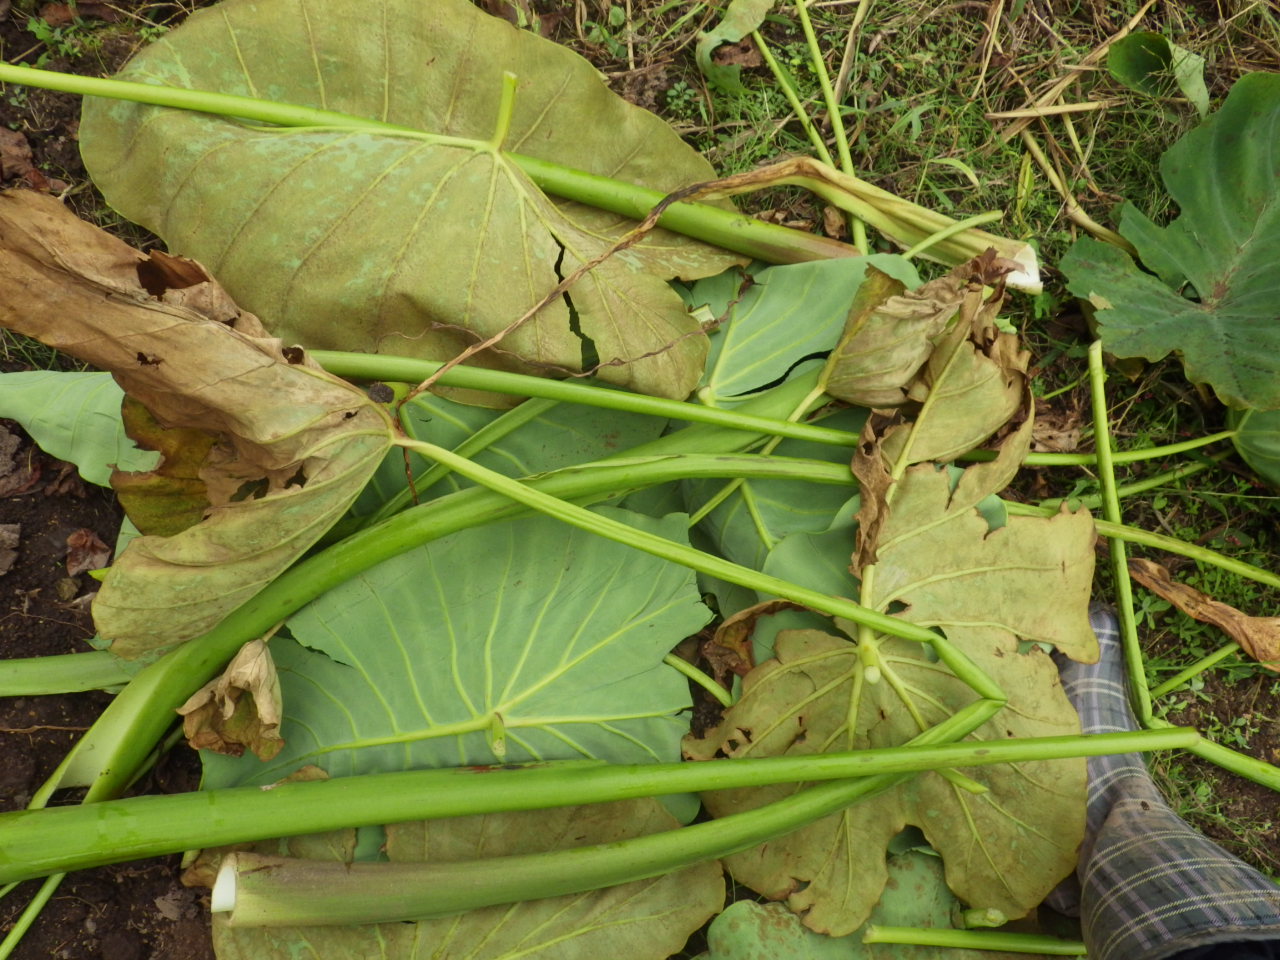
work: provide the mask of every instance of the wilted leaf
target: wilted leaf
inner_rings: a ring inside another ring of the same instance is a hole
[[[688,721],[678,715],[691,703],[686,679],[661,661],[683,638],[697,632],[710,616],[687,569],[539,516],[466,530],[388,560],[323,595],[289,619],[287,627],[299,643],[277,637],[271,647],[282,676],[286,709],[282,733],[289,745],[272,765],[207,758],[206,785],[268,782],[303,763],[319,763],[335,776],[413,768],[590,757],[628,763],[675,760]],[[603,507],[600,512],[679,541],[686,534],[682,516],[657,520]]]
[[[1195,620],[1217,626],[1233,640],[1251,657],[1270,670],[1280,673],[1280,617],[1257,617],[1248,615],[1188,585],[1174,581],[1166,568],[1151,561],[1133,557],[1128,563],[1129,573],[1133,578]]]
[[[464,956],[469,960],[561,960],[598,958],[613,960],[664,960],[679,953],[689,935],[723,906],[724,884],[718,863],[703,862],[657,877],[593,891],[478,909],[458,916],[407,923],[307,928],[229,927],[222,915],[214,915],[214,945],[220,960],[293,960],[300,947],[325,960],[423,960]],[[386,853],[390,860],[447,862],[536,853],[625,840],[678,826],[655,799],[646,798],[615,803],[391,825],[387,829]],[[306,851],[312,859],[350,859],[355,832],[345,831],[345,842]]]
[[[1119,232],[1135,246],[1146,268],[1156,275],[1142,271],[1119,247],[1087,238],[1077,241],[1061,262],[1072,293],[1093,303],[1101,337],[1109,353],[1155,361],[1174,351],[1180,355],[1189,381],[1209,384],[1226,405],[1266,410],[1280,408],[1280,323],[1276,323],[1276,303],[1280,301],[1280,272],[1274,269],[1280,234],[1280,142],[1274,134],[1280,119],[1280,74],[1255,73],[1238,80],[1221,109],[1171,147],[1160,160],[1161,175],[1180,216],[1160,228],[1130,204],[1122,209]]]
[[[263,587],[321,536],[350,504],[391,445],[391,424],[385,411],[352,386],[328,374],[302,354],[261,336],[255,317],[240,312],[212,280],[176,280],[170,258],[150,258],[76,218],[53,199],[27,192],[0,193],[0,288],[26,290],[25,297],[0,300],[0,323],[112,372],[122,387],[167,426],[205,430],[220,437],[200,470],[212,506],[205,520],[173,537],[136,537],[112,567],[92,607],[99,633],[121,657],[151,655],[205,632]],[[183,284],[178,290],[161,284],[165,276]],[[183,269],[207,277],[194,262]]]
[[[184,428],[166,428],[138,401],[125,397],[121,412],[128,434],[142,450],[160,452],[162,461],[154,469],[144,472],[129,472],[119,469],[112,472],[111,485],[123,509],[141,533],[160,536],[173,536],[198,523],[211,506],[206,485],[200,473],[217,439],[215,435],[203,430]]]
[[[43,451],[60,460],[76,464],[83,479],[100,486],[109,485],[113,466],[125,471],[145,471],[155,466],[159,457],[153,452],[138,449],[125,434],[121,418],[122,391],[108,372],[24,371],[0,375],[0,417],[16,420]]]
[[[109,562],[112,550],[91,530],[84,527],[71,533],[67,538],[66,572],[69,577],[74,577],[81,573],[105,567]]]
[[[247,746],[260,760],[267,761],[275,757],[284,745],[279,733],[281,720],[282,700],[277,672],[268,645],[259,638],[243,645],[221,675],[208,683],[190,697],[177,711],[183,718],[184,733],[191,748],[208,750],[239,757]]]
[[[412,131],[487,142],[492,136],[506,70],[518,75],[515,111],[503,149],[667,192],[714,177],[714,172],[665,122],[611,94],[592,65],[572,52],[483,13],[465,0],[387,0],[372,8],[362,0],[292,0],[268,4],[232,0],[202,12],[142,51],[120,75],[124,79],[274,99],[402,125],[410,134],[315,128],[265,130],[221,117],[106,100],[87,101],[80,133],[86,165],[114,208],[162,236],[172,249],[200,259],[273,333],[310,348],[389,352],[441,360],[510,325],[574,270],[609,248],[629,221],[596,209],[550,200],[506,154],[416,136]],[[739,259],[711,247],[661,232],[595,268],[563,297],[481,357],[482,363],[535,372],[582,369],[584,356],[599,355],[600,378],[644,392],[683,398],[698,381],[707,343],[665,280],[717,273]]]

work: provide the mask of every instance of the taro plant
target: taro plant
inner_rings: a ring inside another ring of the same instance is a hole
[[[742,219],[729,208],[675,202],[765,181],[719,182],[660,125],[613,100],[570,55],[456,3],[405,6],[349,65],[351,3],[228,5],[192,17],[111,82],[0,69],[0,76],[121,99],[86,106],[85,156],[113,205],[159,232],[174,252],[142,255],[33,194],[0,196],[0,282],[27,295],[0,305],[0,321],[110,372],[23,379],[1,409],[97,483],[109,477],[138,530],[106,572],[93,608],[101,651],[10,667],[0,694],[128,682],[25,812],[0,816],[0,883],[45,876],[114,860],[203,847],[189,879],[212,884],[219,956],[418,956],[426,949],[483,956],[670,956],[724,904],[724,874],[787,906],[796,936],[896,935],[863,927],[933,926],[958,901],[995,923],[1027,914],[1073,866],[1085,806],[1082,756],[1184,746],[1276,786],[1275,770],[1175,728],[1082,738],[1044,648],[1082,659],[1095,654],[1087,619],[1095,530],[1227,564],[1210,551],[1119,526],[1113,482],[1098,524],[1082,507],[1016,505],[998,496],[1031,453],[1027,356],[997,320],[1019,247],[950,223],[952,273],[923,284],[908,257],[872,255]],[[177,709],[206,766],[203,792],[117,800],[165,736]],[[933,898],[913,912],[883,895],[890,875],[927,874]],[[792,163],[780,175],[852,190],[847,174]],[[99,429],[69,432],[51,398],[71,396]],[[714,620],[721,622],[698,658],[670,652]],[[1111,481],[1105,403],[1097,403],[1098,468]],[[55,788],[87,786],[83,805],[42,810]],[[650,208],[677,235],[627,229]],[[926,846],[943,856],[947,881],[918,863]],[[1045,952],[1058,939],[985,940]],[[978,257],[958,257],[965,243],[994,247]],[[741,252],[776,265],[740,267]],[[147,462],[127,438],[161,454]]]

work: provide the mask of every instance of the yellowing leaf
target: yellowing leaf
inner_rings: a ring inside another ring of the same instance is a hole
[[[391,425],[385,411],[352,386],[326,373],[298,349],[264,337],[255,316],[242,312],[196,263],[173,267],[173,258],[149,257],[75,217],[53,199],[28,192],[0,193],[0,288],[24,292],[0,301],[0,323],[113,373],[118,383],[164,426],[205,431],[218,436],[198,472],[211,506],[203,520],[172,537],[144,536],[133,539],[111,569],[92,606],[98,632],[123,657],[151,656],[207,631],[262,588],[316,541],[348,507],[391,446]]]
[[[612,94],[589,62],[566,49],[482,12],[466,0],[280,0],[268,4],[232,0],[196,14],[134,58],[121,78],[272,99],[399,125],[400,132],[328,127],[266,130],[221,117],[107,100],[87,101],[80,135],[87,166],[113,207],[162,236],[172,249],[200,259],[273,333],[308,347],[395,353],[443,361],[511,324],[568,275],[608,249],[631,222],[598,209],[551,199],[506,154],[457,142],[492,138],[506,71],[517,75],[514,110],[502,149],[666,192],[713,178],[715,171],[662,120]],[[741,260],[718,249],[661,231],[596,267],[569,291],[476,362],[534,373],[581,370],[594,352],[601,363],[600,378],[644,392],[684,398],[696,385],[707,353],[707,339],[665,280],[712,275]]]

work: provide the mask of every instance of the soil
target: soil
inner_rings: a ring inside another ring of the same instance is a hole
[[[87,603],[95,583],[88,575],[66,576],[67,536],[88,529],[106,544],[114,543],[121,515],[110,493],[79,481],[73,469],[41,453],[11,422],[0,423],[20,439],[12,460],[30,473],[27,487],[0,497],[0,524],[19,524],[16,561],[0,578],[0,659],[84,652],[93,633]],[[55,957],[70,960],[173,958],[200,960],[211,957],[207,895],[180,885],[178,856],[74,873],[65,879],[12,955],[17,960]],[[0,187],[19,186],[62,194],[84,216],[101,220],[107,208],[85,176],[77,149],[78,98],[0,85]],[[109,693],[0,699],[0,811],[21,809],[110,700]],[[108,76],[141,44],[139,27],[174,22],[185,10],[177,5],[125,0],[109,5],[81,3],[119,21],[86,33],[94,38],[92,50],[68,57],[36,39],[25,25],[37,6],[32,2],[0,0],[0,58],[30,63],[47,54],[43,67]],[[1272,831],[1256,829],[1245,844],[1225,824],[1231,820],[1259,823],[1275,818],[1276,793],[1193,760],[1180,767],[1189,788],[1196,777],[1212,784],[1213,814],[1195,818],[1198,826],[1248,861],[1274,874],[1280,873],[1280,841]],[[1216,719],[1226,726],[1243,713],[1258,718],[1258,733],[1244,750],[1268,762],[1280,764],[1280,686],[1267,677],[1228,686],[1211,676],[1201,696],[1185,695],[1187,707],[1170,719],[1205,729]],[[602,64],[618,92],[652,108],[672,79],[663,61],[638,65]],[[137,793],[195,790],[199,766],[194,753],[181,747],[168,755],[134,788]],[[30,880],[0,900],[0,938],[7,934],[40,885]],[[557,4],[547,4],[545,32],[572,33]],[[155,241],[129,226],[126,239],[143,246]],[[11,357],[0,369],[21,369],[22,361]],[[56,803],[75,803],[73,792],[57,795]],[[494,0],[496,11],[511,8]]]

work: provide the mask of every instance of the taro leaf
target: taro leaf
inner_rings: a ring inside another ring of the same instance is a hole
[[[458,916],[407,923],[317,928],[229,927],[223,915],[215,915],[213,933],[218,960],[291,960],[303,953],[318,960],[425,960],[464,956],[469,960],[572,960],[598,957],[613,960],[663,960],[679,953],[687,938],[723,905],[724,885],[721,869],[715,862],[702,862],[657,877],[594,891],[477,909]],[[393,861],[455,861],[535,853],[624,840],[677,827],[676,822],[651,797],[614,803],[390,825],[387,829],[387,856]],[[298,839],[289,842],[294,850],[312,859],[350,859],[355,831],[343,831],[343,844],[324,843],[322,837],[300,850]],[[275,844],[266,844],[263,852],[274,852]]]
[[[1122,210],[1120,233],[1135,246],[1145,266],[1157,275],[1146,274],[1118,247],[1087,238],[1076,242],[1061,263],[1071,292],[1092,302],[1105,348],[1117,357],[1156,360],[1177,351],[1190,381],[1209,384],[1226,405],[1264,410],[1280,408],[1280,271],[1274,269],[1280,234],[1280,74],[1250,74],[1237,81],[1220,110],[1172,146],[1161,159],[1162,178],[1181,215],[1161,228],[1129,204]]]
[[[689,570],[542,517],[531,517],[460,532],[384,562],[315,600],[287,622],[298,643],[277,638],[270,644],[282,679],[286,712],[281,731],[287,748],[269,765],[208,758],[207,785],[268,782],[303,764],[316,762],[333,775],[523,760],[600,757],[619,762],[673,761],[688,721],[675,716],[691,702],[686,680],[661,660],[681,639],[698,631],[709,618]],[[660,521],[605,507],[600,512],[676,540],[683,538],[684,518],[678,514]]]
[[[695,55],[699,68],[708,81],[726,91],[733,93],[744,91],[740,78],[740,67],[735,64],[720,65],[714,62],[712,56],[716,48],[722,44],[739,42],[762,25],[766,16],[774,5],[775,0],[731,0],[720,23],[714,28],[701,34],[696,45]]]
[[[1195,620],[1215,625],[1238,644],[1246,654],[1268,669],[1280,674],[1280,617],[1263,617],[1251,616],[1188,585],[1174,581],[1166,568],[1149,560],[1134,558],[1128,561],[1129,573],[1133,578]]]
[[[953,472],[928,462],[914,465],[913,432],[927,433],[937,407],[926,398],[918,425],[901,424],[893,460],[872,428],[865,434],[854,467],[863,480],[858,570],[862,605],[942,629],[949,640],[1008,694],[1008,706],[973,735],[976,740],[1072,734],[1079,720],[1061,690],[1054,664],[1036,647],[1019,654],[1019,640],[1045,640],[1079,660],[1097,656],[1087,614],[1095,534],[1088,514],[1061,514],[1051,519],[1014,517],[994,531],[977,506],[1006,485],[1026,454],[1034,424],[1025,419],[993,461]],[[985,768],[972,776],[989,791],[975,795],[930,772],[796,833],[727,860],[735,878],[771,898],[785,898],[813,930],[844,936],[865,920],[887,882],[882,850],[908,824],[917,825],[946,862],[948,884],[960,899],[1017,917],[1034,907],[1073,866],[1083,827],[1085,767],[1082,761],[1056,761]],[[775,657],[747,675],[742,697],[706,739],[685,744],[690,757],[792,755],[899,745],[973,701],[975,693],[917,644],[860,630],[857,644],[813,629],[779,634]],[[709,794],[705,802],[717,817],[758,806],[799,789],[784,786]],[[999,374],[1019,380],[1016,351],[1003,350]],[[944,370],[930,384],[945,395],[950,381]],[[961,310],[982,331],[982,311]],[[942,342],[956,357],[965,353],[952,337]]]
[[[1118,40],[1107,50],[1107,68],[1114,78],[1131,89],[1156,97],[1168,97],[1178,90],[1191,102],[1202,119],[1208,114],[1209,97],[1204,80],[1205,59],[1175,44],[1159,33],[1148,31],[1137,31]]]
[[[162,460],[155,469],[144,472],[113,471],[110,483],[128,517],[142,533],[163,536],[173,536],[198,523],[204,516],[210,505],[206,484],[199,474],[217,438],[203,430],[166,428],[138,401],[126,396],[121,409],[127,433],[142,449],[160,452]]]
[[[1233,443],[1242,457],[1257,474],[1274,487],[1280,487],[1280,410],[1266,411],[1247,410],[1243,411],[1232,410],[1229,415],[1229,424],[1237,431],[1232,438]]]
[[[662,418],[561,402],[472,456],[473,461],[509,477],[523,477],[600,459],[660,437],[666,423]],[[452,450],[503,414],[423,393],[401,411],[407,415],[407,428],[412,435]],[[404,458],[400,450],[391,451],[355,505],[356,514],[369,514],[406,485]],[[419,493],[432,498],[473,484],[452,473],[428,491],[418,487]],[[409,455],[413,475],[419,479],[432,465],[416,454]]]
[[[171,248],[200,259],[274,334],[309,347],[396,353],[441,360],[514,322],[567,275],[609,247],[626,222],[611,213],[550,201],[505,154],[423,138],[413,131],[484,141],[492,137],[505,70],[518,75],[515,111],[503,149],[665,191],[713,178],[715,172],[661,120],[612,94],[586,59],[480,11],[465,0],[388,0],[372,8],[362,0],[287,0],[268,4],[231,0],[195,15],[142,53],[120,74],[124,79],[268,98],[410,127],[404,134],[330,128],[264,129],[213,116],[107,100],[87,100],[80,134],[86,164],[114,208],[162,236]],[[708,345],[665,279],[716,274],[738,259],[721,251],[665,232],[601,264],[559,300],[507,338],[484,362],[539,373],[553,366],[581,370],[584,352],[598,354],[603,379],[644,392],[683,398],[698,381]]]
[[[113,652],[127,658],[151,656],[206,631],[265,586],[327,530],[348,507],[391,445],[391,426],[385,412],[354,387],[326,373],[301,352],[264,337],[255,317],[239,310],[196,263],[181,268],[204,278],[195,283],[175,279],[171,257],[148,257],[71,214],[54,199],[28,192],[0,193],[0,288],[25,290],[25,297],[0,300],[0,323],[111,372],[123,388],[168,426],[213,432],[220,436],[200,472],[212,507],[205,520],[173,537],[144,536],[134,539],[112,567],[92,606],[96,627]],[[178,289],[159,283],[167,278],[185,284]]]
[[[890,254],[768,267],[755,273],[733,303],[727,304],[727,315],[711,339],[711,353],[697,396],[709,406],[731,407],[749,394],[782,380],[801,359],[830,351],[836,344],[869,267],[878,275],[888,274],[907,287],[919,285],[919,278],[910,262]],[[704,283],[714,295],[719,277],[694,284],[688,298],[697,305]]]
[[[158,458],[154,452],[139,449],[126,436],[121,419],[122,391],[108,372],[25,371],[0,375],[0,417],[16,420],[43,451],[54,457],[75,464],[84,480],[102,486],[109,485],[113,465],[122,470],[146,471],[154,467]]]
[[[713,920],[707,932],[708,960],[973,960],[973,951],[920,945],[863,943],[861,930],[847,937],[834,938],[812,932],[782,904],[765,904],[740,899]],[[889,879],[882,897],[870,915],[869,924],[930,929],[951,929],[953,911],[959,905],[946,886],[941,860],[930,852],[910,850],[889,857],[887,864]],[[984,951],[982,957],[992,960],[1033,960],[1026,955]]]
[[[761,569],[770,550],[789,534],[797,532],[821,532],[829,527],[836,512],[849,498],[850,490],[848,486],[820,484],[799,480],[747,480],[736,486],[733,493],[699,524],[699,531],[711,540],[717,551],[735,563]],[[848,464],[850,449],[805,441],[785,440],[774,451],[777,456],[799,457]],[[726,486],[723,480],[690,480],[683,483],[687,508],[692,514]],[[861,428],[867,411],[851,407],[821,421],[824,426],[854,432]]]

